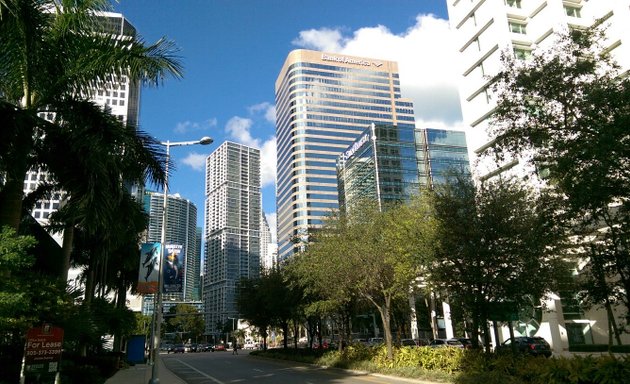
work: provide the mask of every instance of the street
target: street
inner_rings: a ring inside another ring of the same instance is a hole
[[[238,355],[232,355],[231,351],[196,353],[172,355],[160,355],[164,363],[171,371],[189,384],[214,383],[218,384],[237,383],[261,383],[270,384],[303,383],[307,384],[322,383],[353,384],[379,383],[386,384],[396,384],[414,382],[410,380],[373,376],[359,373],[335,369],[330,369],[288,361],[266,359],[249,356],[249,351],[240,350]]]

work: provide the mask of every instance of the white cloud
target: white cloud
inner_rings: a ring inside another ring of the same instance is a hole
[[[197,122],[188,121],[176,123],[177,124],[173,131],[178,134],[184,134],[192,132],[203,131],[217,126],[217,118],[211,118],[201,123]]]
[[[294,40],[293,44],[300,47],[337,53],[398,61],[401,80],[402,97],[413,99],[417,125],[424,128],[423,121],[433,122],[444,127],[461,125],[461,115],[457,85],[456,57],[447,20],[441,19],[434,16],[421,14],[416,17],[416,24],[401,34],[393,34],[386,26],[367,27],[358,29],[349,37],[344,36],[340,28],[333,30],[325,28],[300,32],[299,38]]]
[[[233,116],[227,123],[225,129],[231,140],[255,148],[260,149],[261,163],[261,187],[275,184],[276,172],[276,138],[272,137],[264,141],[262,139],[252,137],[251,130],[254,124],[254,120],[237,116]],[[250,108],[250,111],[260,111],[265,110],[265,117],[270,109],[276,109],[269,105],[262,109],[259,104]]]
[[[256,148],[260,148],[260,139],[253,138],[250,131],[253,124],[252,120],[248,118],[244,118],[237,116],[233,116],[227,123],[225,129],[231,139],[242,144]]]
[[[271,213],[265,213],[266,218],[270,229],[272,242],[274,243],[277,242],[277,216],[275,212]]]
[[[262,187],[270,185],[275,185],[276,173],[276,161],[277,157],[276,148],[276,140],[275,136],[270,139],[264,142],[261,148],[261,183]]]
[[[294,39],[292,42],[294,45],[306,48],[325,51],[328,52],[341,52],[345,43],[345,40],[340,30],[336,29],[323,28],[319,29],[312,29],[305,31],[301,31],[298,38]]]
[[[183,164],[187,165],[195,170],[200,171],[204,171],[207,154],[201,154],[194,152],[190,152],[185,158],[181,160]]]
[[[266,121],[274,125],[275,127],[276,116],[276,112],[275,105],[273,105],[268,102],[264,102],[252,106],[248,108],[249,114],[256,115],[262,113]]]

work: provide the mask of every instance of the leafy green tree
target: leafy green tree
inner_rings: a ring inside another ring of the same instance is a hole
[[[592,303],[607,306],[618,301],[626,306],[626,313],[630,313],[630,169],[630,152],[628,124],[630,120],[630,80],[613,59],[602,26],[589,29],[575,29],[561,34],[553,48],[535,52],[531,60],[522,62],[506,56],[504,60],[504,68],[494,80],[498,97],[491,134],[497,138],[489,153],[500,157],[511,154],[522,155],[534,165],[539,174],[566,196],[567,210],[574,214],[575,230],[583,245],[593,240],[595,247],[585,245],[587,266],[581,273],[585,281],[586,298]]]
[[[0,288],[0,363],[3,367],[3,371],[10,382],[17,382],[19,377],[19,368],[24,346],[24,338],[27,330],[32,327],[47,322],[60,326],[67,313],[72,309],[72,302],[70,296],[66,294],[65,285],[33,269],[35,258],[32,254],[32,250],[35,244],[34,238],[27,236],[18,236],[13,229],[6,227],[0,231]]]
[[[489,341],[486,325],[497,303],[512,303],[517,307],[529,303],[531,297],[538,300],[568,281],[568,268],[564,258],[564,248],[567,234],[557,217],[558,205],[550,195],[537,195],[522,183],[515,180],[494,179],[484,182],[478,189],[467,177],[457,177],[449,183],[435,189],[434,195],[435,216],[437,221],[437,237],[435,260],[429,275],[429,281],[436,289],[444,291],[456,302],[460,304],[464,313],[472,322],[472,339],[476,347],[480,328],[484,331],[487,348]]]
[[[245,279],[240,282],[237,303],[239,310],[239,316],[258,328],[263,340],[263,347],[266,348],[269,327],[281,327],[284,334],[284,348],[288,348],[289,322],[297,317],[301,307],[302,291],[288,283],[287,272],[283,269],[273,269],[260,274],[260,278],[254,279]]]
[[[266,288],[268,287],[267,281],[270,275],[262,272],[259,279],[244,279],[240,282],[238,291],[237,302],[238,311],[241,317],[247,321],[252,326],[257,327],[263,340],[263,349],[266,349],[269,325],[270,326],[273,318],[272,309],[268,307],[269,299],[267,296]]]
[[[132,330],[132,335],[142,335],[146,336],[147,340],[149,339],[151,332],[152,317],[148,315],[145,315],[139,312],[135,312],[135,327],[133,331]]]
[[[202,314],[198,310],[197,308],[188,304],[177,304],[173,312],[174,312],[167,322],[172,328],[174,332],[178,332],[191,338],[192,339],[196,340],[203,335],[205,329],[205,325]]]
[[[391,318],[395,299],[407,299],[413,281],[425,271],[421,268],[431,260],[434,228],[431,204],[424,194],[408,204],[395,205],[381,212],[375,203],[366,201],[359,203],[353,208],[351,217],[347,217],[343,213],[329,219],[319,233],[316,241],[309,245],[305,252],[295,257],[297,274],[307,285],[318,286],[317,290],[321,297],[338,307],[346,305],[352,297],[361,298],[377,309],[381,317],[389,358],[393,357],[392,349]]]

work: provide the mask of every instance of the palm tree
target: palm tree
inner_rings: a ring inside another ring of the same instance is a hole
[[[111,241],[109,237],[121,238],[123,234],[116,234],[113,229],[120,227],[121,215],[129,209],[121,210],[120,206],[125,202],[127,191],[122,182],[143,183],[147,178],[154,183],[159,183],[164,177],[164,156],[161,145],[144,133],[122,123],[115,117],[88,101],[68,99],[59,110],[64,115],[69,116],[68,120],[56,120],[43,139],[44,144],[38,156],[54,176],[50,189],[63,189],[67,194],[64,205],[51,218],[51,229],[56,232],[64,230],[64,270],[66,275],[60,277],[65,280],[70,263],[71,246],[75,228],[79,228],[88,237],[92,239],[98,238],[104,245]],[[134,237],[147,226],[139,227],[132,235]],[[124,220],[130,220],[129,214]]]
[[[85,101],[85,95],[109,75],[125,76],[148,85],[157,85],[168,75],[181,77],[181,66],[173,55],[174,45],[163,38],[153,45],[147,45],[137,36],[120,37],[109,35],[99,22],[98,12],[110,9],[110,2],[106,0],[0,0],[0,110],[10,112],[3,116],[3,142],[0,146],[0,170],[4,178],[0,191],[0,226],[9,225],[18,229],[23,209],[23,180],[28,170],[45,164],[49,159],[42,155],[51,139],[46,138],[57,133],[73,134],[72,130],[80,124],[90,120],[89,112],[95,112]],[[49,124],[36,116],[43,111],[56,113],[55,122]],[[147,152],[134,147],[125,151],[125,156],[134,151],[137,156],[147,159]],[[105,204],[104,196],[93,195],[87,198]],[[161,178],[159,170],[154,176]]]

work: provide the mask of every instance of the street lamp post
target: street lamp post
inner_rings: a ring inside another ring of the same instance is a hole
[[[236,332],[235,334],[236,328],[236,321],[239,319],[235,318],[227,317],[228,320],[233,320],[233,324],[232,337],[233,347],[237,346],[236,345]]]
[[[168,188],[169,167],[170,155],[170,146],[207,145],[212,143],[213,139],[207,136],[195,141],[172,142],[168,141],[159,143],[166,147],[165,172],[164,182],[162,222],[161,235],[161,241],[160,239],[162,253],[158,260],[158,287],[154,304],[154,308],[152,334],[152,345],[151,352],[152,372],[151,378],[148,384],[159,384],[159,377],[158,364],[161,333],[162,311],[163,258],[163,253],[165,248],[166,236],[167,214]]]

